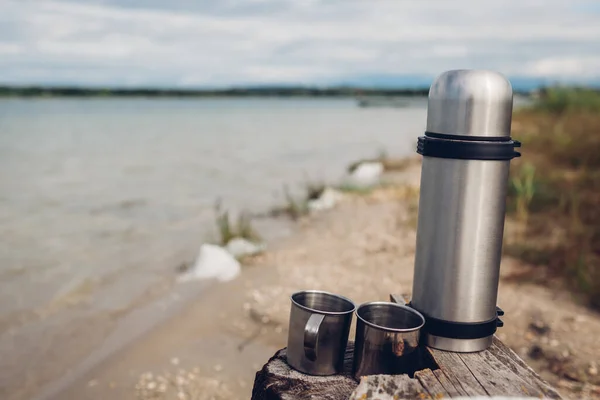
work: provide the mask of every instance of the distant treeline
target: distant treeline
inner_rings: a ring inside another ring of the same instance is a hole
[[[346,97],[369,96],[427,96],[429,88],[403,89],[379,89],[346,87],[324,88],[289,87],[267,87],[245,88],[215,89],[201,89],[193,90],[189,89],[123,88],[91,88],[69,87],[40,87],[36,86],[26,87],[18,87],[0,86],[0,97],[8,97],[12,96],[19,97]]]

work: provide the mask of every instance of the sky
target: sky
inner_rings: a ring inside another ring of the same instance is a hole
[[[375,86],[422,85],[445,70],[461,68],[476,68],[496,70],[518,81],[600,83],[600,0],[576,0],[254,0],[95,0],[58,1],[0,0],[0,84],[16,84],[141,87],[224,87],[248,85],[317,85],[361,84]]]

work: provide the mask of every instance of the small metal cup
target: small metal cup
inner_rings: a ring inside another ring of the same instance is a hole
[[[420,331],[425,322],[424,317],[417,311],[407,306],[385,302],[372,302],[360,305],[356,311],[357,319],[353,369],[354,377],[358,380],[362,376],[380,374],[397,374],[410,373],[417,361],[415,357],[418,353],[414,351],[418,348]]]
[[[312,290],[297,292],[290,297],[292,302],[289,329],[287,355],[288,365],[301,372],[312,375],[333,375],[342,371],[344,356],[347,344],[349,331],[355,306],[353,302],[344,297],[326,292]]]

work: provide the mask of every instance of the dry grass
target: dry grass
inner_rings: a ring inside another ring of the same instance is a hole
[[[511,173],[511,188],[508,201],[508,210],[517,214],[526,226],[524,239],[507,246],[506,251],[531,263],[547,266],[554,277],[560,275],[595,308],[600,309],[600,94],[587,91],[573,90],[549,91],[549,97],[541,99],[533,108],[516,113],[514,120],[517,128],[512,135],[523,142],[523,160],[515,160]]]
[[[257,242],[261,240],[260,236],[253,226],[251,216],[246,212],[241,212],[233,222],[228,210],[224,210],[221,205],[220,201],[217,201],[215,208],[215,221],[217,229],[218,239],[218,244],[224,246],[231,240],[235,238],[241,238],[246,239],[252,242]]]
[[[365,187],[344,183],[337,186],[335,189],[341,192],[349,194],[360,195],[368,195],[373,192],[375,188],[379,188],[384,185],[373,186],[369,186]]]
[[[320,181],[312,181],[307,179],[304,184],[303,190],[300,196],[294,196],[286,184],[283,188],[283,192],[285,201],[284,205],[272,209],[270,215],[275,216],[279,216],[283,215],[288,216],[293,220],[297,220],[309,213],[308,205],[309,201],[319,199],[326,188],[327,187],[325,183]]]

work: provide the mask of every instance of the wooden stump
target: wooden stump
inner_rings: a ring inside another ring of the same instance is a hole
[[[348,343],[344,361],[344,373],[339,375],[325,376],[313,376],[304,374],[293,369],[286,362],[286,349],[279,350],[256,375],[252,395],[252,400],[307,399],[348,399],[358,383],[351,377],[352,361],[354,347],[353,343]]]
[[[557,391],[540,378],[528,365],[495,337],[492,347],[482,352],[465,354],[446,352],[428,348],[423,349],[424,357],[429,359],[422,362],[425,368],[415,372],[412,378],[407,375],[377,375],[362,377],[360,384],[351,377],[353,343],[349,343],[345,356],[343,374],[325,377],[309,376],[291,369],[286,362],[286,349],[278,351],[256,375],[251,400],[302,400],[306,399],[351,400],[368,400],[435,399],[458,397],[480,397],[503,396],[557,399],[562,399]]]

